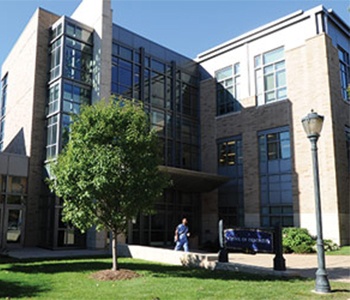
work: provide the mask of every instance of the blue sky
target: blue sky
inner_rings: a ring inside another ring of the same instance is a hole
[[[167,0],[150,1],[146,0],[112,0],[113,22],[191,58],[195,58],[197,54],[255,28],[301,9],[306,10],[322,4],[328,9],[332,8],[345,22],[350,23],[350,14],[348,9],[350,5],[350,0],[334,0],[330,1],[308,0],[301,1],[293,0],[276,0],[272,1],[258,0],[218,0],[212,1],[204,0],[194,0],[190,1],[180,0],[175,1]],[[60,15],[64,14],[70,16],[81,0],[0,0],[0,66],[34,12],[39,6]]]

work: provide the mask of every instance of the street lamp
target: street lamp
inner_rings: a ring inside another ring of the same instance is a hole
[[[318,269],[316,272],[316,277],[315,292],[322,293],[327,293],[331,292],[331,290],[327,275],[325,264],[325,259],[323,239],[322,228],[321,204],[320,201],[319,178],[318,162],[317,149],[317,141],[320,135],[322,128],[324,117],[319,115],[312,110],[307,116],[302,119],[302,124],[305,131],[311,143],[312,159],[313,163],[314,185],[315,204],[316,216],[317,240],[317,249]]]

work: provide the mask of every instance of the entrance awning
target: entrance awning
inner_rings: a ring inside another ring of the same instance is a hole
[[[160,171],[169,175],[172,181],[174,188],[180,191],[187,192],[196,192],[200,193],[209,192],[219,187],[229,181],[229,177],[208,173],[178,168],[166,166],[159,166]]]

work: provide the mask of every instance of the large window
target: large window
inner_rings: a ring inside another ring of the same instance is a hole
[[[350,70],[349,53],[344,50],[341,48],[338,49],[340,68],[341,88],[342,95],[345,101],[350,101],[350,96],[347,90],[349,88],[350,82]]]
[[[65,77],[79,81],[80,81],[86,84],[91,84],[92,78],[92,71],[91,67],[92,63],[92,47],[88,45],[67,37],[66,39],[65,54],[65,64],[64,73]]]
[[[256,85],[257,105],[261,105],[272,102],[282,100],[287,98],[286,74],[284,54],[284,48],[283,47],[255,56],[254,62],[256,81]]]
[[[199,138],[198,113],[199,109],[198,94],[198,79],[196,75],[197,68],[190,69],[178,67],[175,61],[167,61],[152,55],[143,48],[133,49],[119,43],[115,40],[113,43],[112,54],[112,74],[111,89],[113,94],[142,101],[146,110],[150,116],[151,125],[157,132],[160,138],[160,145],[163,151],[165,165],[198,170],[199,168]]]
[[[265,227],[273,226],[278,222],[283,226],[293,226],[293,210],[292,187],[292,174],[291,157],[290,136],[288,127],[284,127],[261,132],[258,135],[259,140],[260,168],[260,192],[261,214],[261,225]]]
[[[91,90],[82,86],[68,82],[65,81],[63,85],[63,109],[62,107],[63,112],[68,113],[78,114],[80,111],[80,106],[83,104],[90,104],[91,94]]]
[[[50,80],[52,80],[60,76],[61,56],[61,50],[62,38],[58,38],[51,46],[51,55],[50,74]]]
[[[350,127],[347,127],[346,125],[345,130],[346,146],[347,155],[348,165],[348,169],[350,173]]]
[[[1,94],[0,111],[0,118],[4,117],[6,109],[7,91],[7,81],[8,75],[6,74],[3,79],[1,83]]]
[[[220,70],[215,73],[215,75],[217,82],[217,115],[221,115],[241,110],[241,106],[238,100],[240,97],[240,82],[241,78],[240,73],[240,63],[235,64],[227,67]]]
[[[59,84],[54,84],[56,85],[51,86],[49,90],[49,92],[48,115],[49,115],[58,111],[59,107],[60,94],[59,91]]]
[[[241,135],[222,140],[219,140],[217,144],[218,148],[218,174],[225,176],[230,177],[230,181],[221,187],[220,186],[218,195],[219,199],[218,204],[219,218],[223,219],[225,226],[243,226],[244,222],[243,186],[243,170],[242,147]]]
[[[228,139],[230,140],[223,141],[218,143],[218,151],[219,157],[218,159],[219,167],[226,166],[233,166],[237,164],[242,164],[242,153],[241,140],[239,139]]]
[[[47,134],[47,138],[46,155],[46,159],[50,159],[54,158],[57,154],[58,130],[58,115],[54,115],[48,119]]]
[[[8,75],[6,74],[2,80],[1,85],[1,90],[0,109],[0,151],[2,151],[4,139],[4,135],[5,119],[6,106],[7,98],[7,81]]]

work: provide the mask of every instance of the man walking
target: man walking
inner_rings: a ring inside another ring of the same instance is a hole
[[[175,249],[173,250],[178,251],[182,249],[183,246],[184,251],[187,252],[189,251],[188,240],[188,238],[190,235],[188,227],[188,223],[186,218],[182,218],[182,223],[177,226],[175,232],[175,243],[176,241]]]

